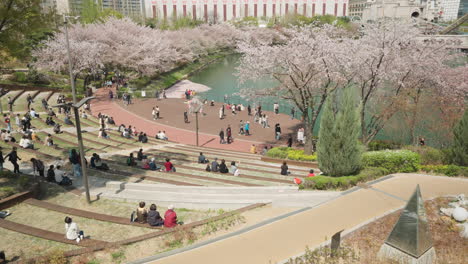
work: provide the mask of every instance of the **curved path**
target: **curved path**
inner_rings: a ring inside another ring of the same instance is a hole
[[[373,184],[371,188],[358,190],[339,197],[333,200],[303,212],[234,236],[173,255],[159,255],[134,263],[190,264],[194,263],[217,264],[240,264],[277,263],[303,252],[306,246],[313,248],[330,238],[333,234],[341,230],[347,231],[368,221],[377,218],[390,211],[398,209],[406,204],[405,200],[414,192],[416,185],[420,183],[422,195],[424,199],[447,195],[468,194],[468,179],[464,179],[413,174],[397,174],[393,178]]]
[[[152,137],[161,130],[165,131],[170,140],[185,144],[196,145],[196,140],[194,117],[190,116],[189,119],[193,122],[184,125],[182,116],[183,106],[177,99],[172,99],[162,100],[160,104],[167,104],[161,111],[163,120],[152,121],[150,115],[153,104],[148,101],[150,99],[142,99],[127,108],[132,110],[130,111],[115,100],[109,100],[108,95],[109,89],[101,88],[95,92],[96,99],[92,101],[91,110],[95,116],[100,112],[113,117],[117,125],[123,124],[135,126],[138,131],[143,131]],[[234,117],[226,111],[227,117],[221,121],[216,117],[212,122],[205,117],[200,117],[200,126],[199,141],[200,146],[239,151],[248,152],[252,144],[259,145],[266,143],[276,143],[273,136],[274,130],[273,128],[262,129],[258,124],[251,123],[251,128],[255,135],[248,137],[249,141],[243,135],[241,139],[237,136],[239,119],[247,120],[246,110],[245,113],[239,114]],[[290,118],[283,114],[277,115],[272,114],[270,120],[270,125],[274,127],[274,123],[279,122],[284,125],[283,129],[285,133],[293,131],[295,126],[301,123],[297,120],[290,120]],[[226,128],[228,123],[231,125],[235,141],[231,144],[219,144],[218,128]],[[214,115],[214,109],[208,109],[213,113],[209,113]],[[167,124],[169,122],[177,127]],[[260,151],[259,146],[256,150]]]

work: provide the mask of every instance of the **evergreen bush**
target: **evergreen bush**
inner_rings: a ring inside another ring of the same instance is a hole
[[[334,96],[329,96],[325,104],[321,119],[317,152],[319,167],[321,171],[330,176],[339,176],[355,174],[361,169],[361,161],[363,148],[360,144],[358,139],[360,131],[360,120],[351,88],[347,88],[343,93],[340,103],[341,107],[335,115],[333,107]]]
[[[454,136],[454,140],[452,148],[452,155],[453,161],[456,165],[463,166],[468,166],[468,107],[464,113],[463,117],[461,119],[454,127],[453,132]]]
[[[339,189],[343,190],[355,186],[361,182],[366,182],[388,174],[390,172],[383,168],[364,168],[360,173],[356,175],[336,177],[332,177],[320,175],[312,177],[308,177],[304,179],[304,181],[300,187],[306,189],[315,189],[320,190],[335,189]]]
[[[381,167],[387,169],[390,173],[403,172],[415,172],[419,170],[420,166],[420,155],[414,152],[407,150],[386,150],[384,151],[372,151],[364,153],[362,161],[364,167]]]
[[[308,155],[304,154],[304,150],[299,150],[291,148],[285,147],[274,147],[269,150],[266,155],[268,157],[276,158],[281,159],[285,159],[303,161],[316,161],[317,159],[317,155],[313,154],[314,155]]]

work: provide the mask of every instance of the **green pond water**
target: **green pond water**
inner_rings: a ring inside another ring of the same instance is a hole
[[[276,86],[277,82],[271,79],[267,79],[255,82],[248,82],[241,84],[238,77],[236,76],[240,55],[230,55],[219,61],[208,66],[199,72],[189,78],[190,81],[208,86],[211,90],[198,94],[202,99],[213,100],[219,102],[223,102],[226,94],[228,97],[227,103],[242,104],[246,107],[249,103],[253,108],[259,104],[261,104],[263,110],[273,111],[273,103],[278,102],[280,106],[280,112],[290,115],[292,103],[274,96],[263,95],[258,98],[244,98],[238,94],[241,89],[252,89],[259,90]],[[407,144],[410,144],[409,139],[410,137],[409,132],[404,125],[397,125],[401,117],[395,116],[393,124],[391,123],[382,131],[377,135],[376,139],[383,140],[391,140]],[[441,146],[447,143],[442,133],[433,131],[426,128],[427,122],[422,122],[422,126],[416,129],[418,135],[421,135],[426,138],[426,144],[434,146]],[[300,118],[300,112],[296,110],[296,118]],[[318,134],[319,121],[314,132]]]
[[[241,89],[252,89],[259,90],[276,86],[277,82],[274,80],[265,79],[261,81],[253,82],[248,82],[241,84],[236,74],[237,72],[236,68],[239,64],[240,55],[230,55],[218,62],[210,65],[201,71],[189,78],[190,81],[197,83],[203,84],[211,88],[211,90],[199,94],[200,97],[219,102],[224,102],[225,95],[227,95],[227,102],[237,104],[242,104],[246,107],[249,103],[253,109],[256,105],[261,104],[263,110],[273,111],[273,102],[278,102],[280,105],[280,112],[286,113],[290,114],[291,106],[287,101],[282,101],[273,96],[263,96],[257,99],[243,98],[238,94]]]

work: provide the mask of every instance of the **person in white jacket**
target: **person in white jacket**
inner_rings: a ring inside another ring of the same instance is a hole
[[[77,243],[84,239],[84,232],[79,230],[78,225],[74,222],[71,220],[73,219],[67,216],[68,217],[65,217],[65,228],[66,238],[70,240],[76,240]]]

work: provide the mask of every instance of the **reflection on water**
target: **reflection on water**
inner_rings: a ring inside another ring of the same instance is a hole
[[[240,84],[237,76],[236,76],[240,55],[231,55],[218,62],[207,66],[206,68],[190,77],[190,81],[197,83],[204,84],[212,89],[200,94],[200,97],[219,102],[223,102],[225,95],[229,96],[227,102],[237,104],[241,103],[245,106],[251,104],[252,108],[260,103],[263,110],[273,111],[273,103],[278,102],[280,106],[280,112],[290,115],[291,109],[290,103],[275,96],[262,95],[260,98],[243,98],[238,94],[241,89],[250,89],[259,90],[276,86],[277,82],[271,79],[267,79],[255,82],[252,81]],[[421,107],[423,110],[420,115],[425,118],[416,129],[416,135],[421,135],[426,138],[428,144],[434,146],[441,146],[447,143],[447,133],[451,133],[445,129],[441,129],[440,131],[434,130],[433,125],[434,120],[438,120],[438,114],[433,111],[431,107]],[[394,116],[394,118],[388,123],[383,131],[377,135],[376,139],[385,140],[391,140],[410,145],[408,125],[404,123],[404,115],[400,113]],[[319,119],[314,133],[317,134],[320,121]],[[296,118],[300,118],[300,112],[296,110]]]
[[[203,98],[220,102],[223,102],[226,94],[230,103],[238,104],[242,103],[246,107],[249,103],[253,107],[256,105],[261,104],[263,109],[271,111],[273,110],[273,103],[277,101],[280,105],[280,112],[290,114],[291,106],[287,101],[278,99],[278,97],[266,95],[256,99],[250,98],[243,98],[238,94],[241,89],[252,89],[259,90],[276,86],[277,84],[276,80],[266,79],[255,82],[250,81],[242,84],[239,83],[239,79],[236,75],[237,71],[236,68],[239,64],[239,59],[240,55],[229,55],[221,61],[210,65],[190,78],[190,81],[206,85],[213,89],[199,94]]]

